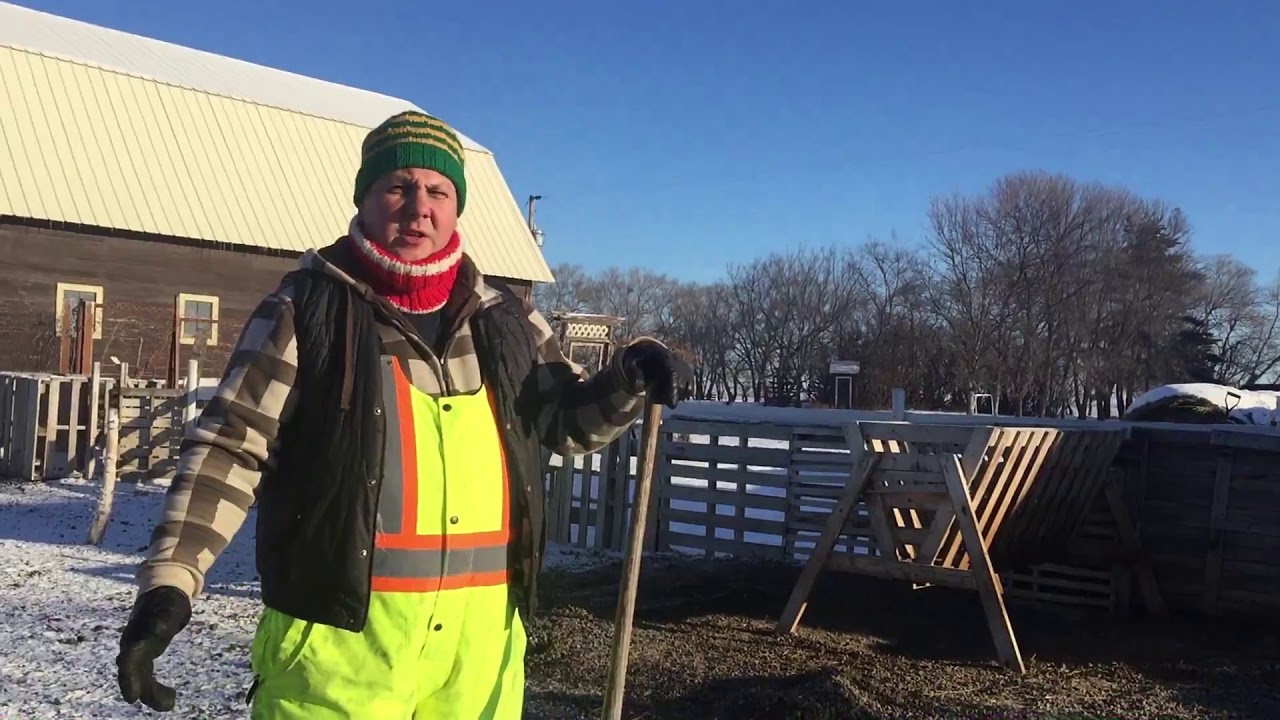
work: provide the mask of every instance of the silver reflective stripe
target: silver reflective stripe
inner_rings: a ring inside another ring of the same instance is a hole
[[[402,464],[401,421],[411,421],[411,418],[401,418],[397,392],[397,376],[394,358],[384,358],[381,364],[382,381],[381,385],[386,423],[384,451],[385,452],[383,482],[378,510],[380,518],[379,529],[388,534],[398,534],[402,532],[403,512],[403,487],[404,469]]]
[[[447,550],[398,549],[377,549],[374,554],[373,573],[375,577],[403,579],[417,579],[447,577],[478,573],[500,572],[507,569],[508,551],[506,546],[491,546],[476,548],[463,548]]]

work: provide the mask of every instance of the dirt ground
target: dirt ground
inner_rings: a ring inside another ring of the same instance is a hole
[[[1181,617],[1163,620],[1113,617],[1109,612],[1035,604],[1010,604],[1010,614],[1029,673],[1021,678],[998,666],[976,593],[935,588],[912,590],[909,584],[833,573],[820,579],[797,634],[778,637],[771,632],[800,570],[796,567],[745,561],[645,560],[631,651],[624,718],[681,720],[802,720],[906,718],[1280,718],[1280,624]],[[541,609],[530,625],[528,718],[597,718],[608,671],[620,568],[617,564],[580,574],[548,573],[541,577]]]

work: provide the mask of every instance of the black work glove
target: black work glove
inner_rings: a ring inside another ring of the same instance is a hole
[[[692,368],[663,345],[655,340],[641,339],[622,350],[622,367],[629,389],[634,393],[647,392],[654,402],[674,409],[679,401],[691,393],[693,377]]]
[[[191,604],[187,595],[176,587],[162,586],[141,594],[136,601],[120,640],[120,652],[116,659],[119,684],[124,701],[132,704],[140,700],[151,709],[163,712],[173,710],[177,695],[174,689],[157,681],[154,675],[154,662],[167,648],[172,640],[188,623],[191,617]]]

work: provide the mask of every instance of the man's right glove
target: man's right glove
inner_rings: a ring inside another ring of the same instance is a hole
[[[648,391],[656,403],[675,409],[681,398],[692,393],[693,369],[663,344],[650,338],[642,338],[623,348],[621,357],[625,379],[633,392]]]
[[[118,680],[123,699],[131,704],[139,700],[152,709],[163,712],[173,710],[177,695],[174,689],[157,681],[154,675],[154,662],[167,648],[172,640],[189,623],[191,616],[191,603],[187,594],[175,587],[161,586],[141,594],[136,601],[120,641],[120,651],[117,657]]]

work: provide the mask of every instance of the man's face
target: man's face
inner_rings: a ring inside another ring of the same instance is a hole
[[[374,183],[363,199],[360,208],[361,224],[366,237],[406,262],[419,262],[446,245],[458,226],[456,188],[447,177],[433,170],[417,168],[405,168],[386,174]]]

